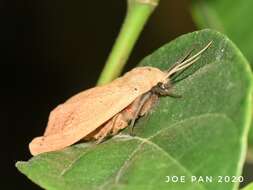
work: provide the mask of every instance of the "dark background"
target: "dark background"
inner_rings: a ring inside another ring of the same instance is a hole
[[[1,189],[41,189],[31,182],[14,167],[15,162],[19,160],[28,160],[31,156],[28,150],[28,144],[32,138],[42,134],[45,128],[49,111],[75,93],[88,88],[94,86],[105,61],[110,51],[115,38],[118,32],[125,14],[126,5],[124,0],[88,1],[80,0],[76,1],[44,0],[40,1],[32,0],[2,0],[0,4],[0,19],[1,23],[0,36],[0,52],[1,110],[0,114],[1,128],[1,168],[0,173]],[[187,0],[175,1],[167,0],[161,2],[145,28],[131,56],[125,71],[133,67],[145,56],[165,43],[182,34],[196,30],[189,11],[189,5]]]

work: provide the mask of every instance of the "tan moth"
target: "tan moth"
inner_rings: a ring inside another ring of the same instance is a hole
[[[138,67],[130,71],[108,84],[102,86],[98,86],[81,92],[68,99],[65,103],[58,105],[50,114],[46,130],[42,136],[34,138],[29,144],[29,148],[32,155],[36,155],[41,153],[59,150],[71,145],[83,139],[88,140],[96,140],[98,144],[106,138],[106,137],[115,135],[130,124],[131,129],[133,130],[134,122],[138,117],[142,116],[149,111],[152,106],[159,96],[172,96],[171,88],[172,86],[170,79],[174,74],[179,72],[190,66],[199,59],[201,54],[210,46],[212,42],[209,42],[204,48],[194,55],[190,57],[190,53],[182,60],[175,64],[166,71],[162,71],[157,68],[151,67]]]

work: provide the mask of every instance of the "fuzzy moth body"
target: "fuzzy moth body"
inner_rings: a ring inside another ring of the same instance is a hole
[[[210,46],[211,42],[210,42],[200,51],[188,59],[189,55],[184,59],[174,65],[167,71],[162,71],[157,68],[151,67],[138,67],[128,72],[124,75],[105,85],[92,88],[79,93],[75,95],[62,104],[56,107],[50,114],[46,130],[42,136],[34,138],[29,144],[29,148],[32,155],[36,155],[41,153],[59,150],[71,145],[83,139],[90,140],[96,140],[100,142],[110,135],[115,135],[121,130],[125,128],[129,125],[133,126],[135,119],[143,115],[149,111],[153,104],[158,98],[159,95],[171,95],[171,90],[170,77],[177,72],[182,70],[188,67],[194,63],[206,49]]]

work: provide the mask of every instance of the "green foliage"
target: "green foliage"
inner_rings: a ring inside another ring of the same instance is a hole
[[[252,9],[253,5],[253,0],[230,1],[232,0],[193,0],[192,12],[194,20],[200,28],[210,28],[215,29],[224,33],[232,40],[233,40],[253,66],[253,33],[251,21],[253,17],[253,13]]]
[[[251,152],[249,153],[252,154],[252,159],[253,157],[253,122],[251,122],[251,126],[249,134],[249,147]],[[253,160],[252,161],[253,163]]]
[[[26,162],[20,162],[16,164],[17,168],[29,178],[42,187],[50,190],[71,189],[79,190],[88,189],[170,189],[177,190],[182,189],[231,190],[238,187],[238,183],[191,183],[189,179],[191,175],[198,176],[213,176],[217,181],[217,176],[221,175],[236,176],[241,175],[246,148],[246,144],[251,115],[251,73],[247,61],[236,47],[228,38],[221,34],[210,30],[204,30],[184,35],[159,49],[142,61],[140,65],[149,65],[162,69],[166,69],[184,56],[186,52],[194,46],[197,51],[204,47],[209,41],[213,41],[212,45],[203,55],[196,64],[184,72],[177,78],[178,82],[174,86],[175,93],[184,96],[180,100],[169,97],[161,97],[160,101],[148,115],[139,119],[135,128],[136,136],[132,137],[128,135],[126,130],[121,134],[99,145],[89,144],[79,144],[57,152],[47,153],[39,155]],[[166,183],[166,176],[186,176],[186,183]]]
[[[253,183],[248,184],[246,187],[245,187],[241,190],[253,190]]]
[[[253,1],[251,0],[234,1],[228,0],[193,0],[192,13],[194,19],[199,28],[210,28],[215,29],[226,34],[230,39],[234,41],[239,48],[249,61],[253,68],[253,31],[250,19],[253,18],[253,10],[252,12]],[[253,147],[253,122],[250,130],[249,137],[249,150],[248,154],[252,157]]]

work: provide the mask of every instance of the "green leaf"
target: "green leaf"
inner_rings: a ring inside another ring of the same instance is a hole
[[[182,57],[194,46],[197,51],[204,47],[209,41],[213,41],[212,45],[203,55],[198,62],[180,76],[174,87],[174,92],[184,97],[179,99],[168,97],[161,97],[160,101],[148,115],[139,119],[135,128],[136,136],[132,137],[128,135],[126,130],[121,134],[99,145],[89,144],[79,144],[58,152],[47,153],[39,155],[26,162],[18,162],[16,165],[20,171],[33,181],[42,187],[50,190],[91,189],[161,189],[169,189],[178,190],[183,189],[206,190],[228,190],[238,188],[238,183],[217,183],[217,176],[221,175],[236,176],[241,175],[243,163],[245,158],[246,144],[250,122],[251,110],[251,73],[247,62],[240,52],[230,40],[222,34],[209,30],[204,30],[184,35],[159,49],[142,61],[140,65],[151,65],[162,69],[166,69]],[[189,181],[191,176],[213,176],[213,183],[197,183]],[[185,183],[166,183],[167,176],[186,176]]]
[[[251,0],[234,1],[228,0],[192,0],[193,4],[192,5],[192,15],[194,20],[199,28],[210,28],[215,29],[226,34],[231,40],[233,40],[243,53],[249,61],[253,68],[253,32],[252,25],[248,22],[249,18],[253,18],[253,13],[252,9],[253,5],[253,1]],[[250,131],[249,140],[248,158],[252,161],[253,155],[253,123]]]
[[[248,143],[249,145],[247,153],[247,162],[252,163],[253,163],[253,123],[251,120],[251,127],[249,133],[249,139]]]
[[[245,187],[240,190],[253,190],[253,183],[251,183],[249,184]]]
[[[193,0],[192,13],[193,17],[195,21],[199,28],[210,28],[215,29],[224,33],[232,40],[233,40],[250,62],[253,67],[253,53],[252,55],[253,47],[253,31],[251,23],[249,18],[253,18],[253,13],[252,9],[253,5],[253,1],[251,0],[234,1],[228,0]]]

